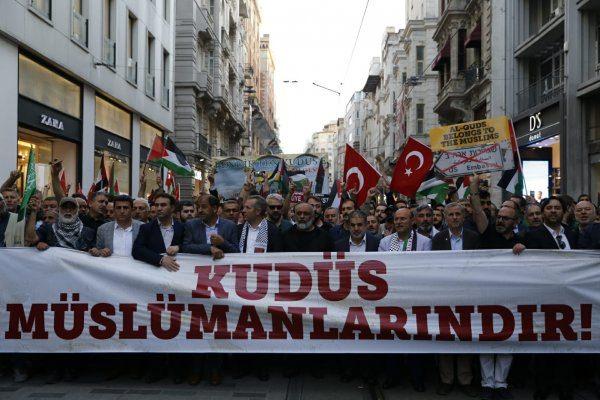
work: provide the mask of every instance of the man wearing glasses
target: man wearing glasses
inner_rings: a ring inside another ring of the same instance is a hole
[[[279,232],[282,234],[288,231],[293,225],[291,222],[283,217],[284,200],[282,196],[278,194],[269,194],[266,199],[268,207],[267,210],[267,219],[279,228]]]

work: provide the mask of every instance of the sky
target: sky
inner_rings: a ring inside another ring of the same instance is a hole
[[[303,153],[314,132],[321,130],[325,124],[345,116],[345,108],[353,93],[362,89],[367,78],[371,58],[381,56],[381,46],[386,26],[392,26],[398,29],[405,26],[404,0],[370,0],[359,39],[351,63],[350,58],[360,22],[367,0],[259,0],[262,16],[261,34],[270,34],[272,51],[275,62],[275,88],[276,112],[282,149],[284,153]],[[340,92],[342,96],[314,86],[313,82]],[[299,83],[284,83],[285,80],[297,80]]]

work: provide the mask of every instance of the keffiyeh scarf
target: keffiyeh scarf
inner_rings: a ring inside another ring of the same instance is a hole
[[[83,229],[83,224],[79,218],[76,218],[74,222],[68,223],[58,221],[52,225],[53,230],[58,242],[61,247],[66,248],[77,249],[77,242],[80,236]]]
[[[413,251],[413,240],[416,245],[416,235],[414,231],[412,231],[406,243],[406,246],[404,247],[405,242],[399,239],[398,233],[394,233],[390,245],[390,252],[409,251]]]
[[[255,243],[255,249],[253,249],[255,253],[263,253],[267,251],[268,245],[268,222],[264,218],[258,226],[258,234]],[[245,253],[248,249],[246,247],[247,236],[250,226],[248,222],[246,222],[242,230],[242,233],[239,244],[239,248],[241,253]]]

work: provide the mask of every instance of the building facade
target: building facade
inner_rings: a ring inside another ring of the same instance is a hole
[[[34,148],[36,155],[37,186],[41,189],[50,182],[50,160],[62,160],[72,192],[80,183],[85,193],[99,174],[100,161],[104,155],[106,169],[113,169],[120,192],[137,196],[141,177],[146,179],[147,194],[155,185],[158,167],[144,162],[155,137],[173,132],[173,101],[174,1],[160,0],[144,2],[125,0],[22,1],[7,0],[1,3],[3,17],[0,21],[0,76],[3,93],[0,109],[0,122],[4,140],[0,155],[0,179],[6,178],[9,172],[21,165],[26,172],[29,148]],[[24,183],[21,179],[18,183],[21,188]]]
[[[258,95],[259,99],[259,113],[254,119],[254,126],[256,126],[253,145],[255,155],[273,154],[282,153],[279,144],[278,130],[276,116],[275,87],[275,63],[270,43],[270,37],[267,33],[260,38],[260,54],[259,87]]]
[[[335,144],[336,148],[334,167],[335,172],[334,177],[340,179],[343,172],[345,159],[345,150],[346,144],[351,145],[356,151],[362,152],[360,145],[362,134],[363,119],[364,115],[363,110],[365,93],[361,91],[357,91],[346,105],[346,113],[344,119],[339,119],[337,140]]]
[[[202,180],[207,172],[212,168],[212,157],[223,157],[240,155],[242,148],[242,135],[245,131],[243,116],[244,72],[245,54],[243,53],[241,19],[246,14],[247,2],[234,0],[195,0],[176,2],[176,18],[175,101],[176,109],[174,126],[177,144],[186,156],[196,173],[194,178],[186,179],[181,178],[181,196],[188,198],[202,190]]]
[[[311,142],[308,145],[305,153],[317,155],[325,155],[325,160],[329,166],[329,182],[332,182],[331,177],[336,176],[335,165],[336,148],[337,150],[336,142],[338,135],[338,125],[342,121],[332,121],[325,125],[321,131],[313,133]]]

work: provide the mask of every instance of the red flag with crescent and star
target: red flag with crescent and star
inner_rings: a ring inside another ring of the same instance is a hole
[[[404,148],[397,161],[390,186],[391,190],[404,195],[410,198],[414,198],[421,184],[433,166],[433,154],[430,148],[409,136],[405,144]]]
[[[359,153],[354,149],[350,145],[346,144],[344,168],[344,178],[346,185],[346,190],[357,189],[357,206],[361,205],[365,202],[369,189],[376,187],[381,176],[379,172]]]

